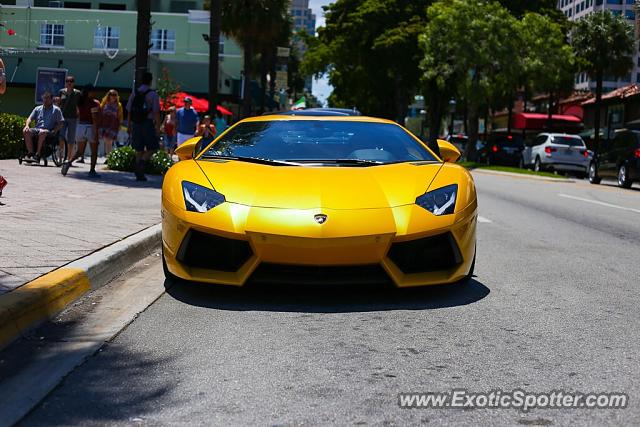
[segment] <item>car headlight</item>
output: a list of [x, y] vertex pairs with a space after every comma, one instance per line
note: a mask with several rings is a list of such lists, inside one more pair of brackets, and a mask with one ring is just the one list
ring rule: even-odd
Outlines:
[[455, 209], [455, 205], [458, 188], [457, 184], [446, 186], [438, 189], [430, 191], [420, 196], [416, 200], [416, 204], [429, 211], [437, 216], [451, 214], [453, 214]]
[[204, 213], [217, 206], [225, 202], [225, 196], [213, 190], [187, 181], [182, 181], [182, 187], [186, 208], [188, 211]]

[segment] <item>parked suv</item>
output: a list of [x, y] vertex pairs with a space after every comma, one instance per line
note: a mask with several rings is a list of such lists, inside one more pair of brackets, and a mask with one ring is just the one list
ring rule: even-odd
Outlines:
[[490, 134], [487, 142], [480, 153], [480, 159], [483, 159], [487, 164], [491, 164], [513, 166], [518, 165], [524, 145], [524, 141], [522, 135], [513, 135], [500, 132]]
[[591, 154], [588, 150], [582, 138], [576, 135], [563, 134], [559, 133], [541, 133], [532, 140], [528, 141], [522, 153], [520, 161], [520, 167], [525, 168], [533, 167], [534, 171], [551, 170], [556, 171], [571, 172], [583, 178], [586, 176], [588, 166], [591, 158]]
[[607, 177], [616, 178], [620, 187], [627, 188], [631, 187], [632, 183], [640, 181], [640, 131], [624, 130], [616, 134], [614, 140], [601, 140], [598, 153], [591, 162], [589, 168], [589, 180], [592, 184], [596, 184], [600, 183], [601, 179]]

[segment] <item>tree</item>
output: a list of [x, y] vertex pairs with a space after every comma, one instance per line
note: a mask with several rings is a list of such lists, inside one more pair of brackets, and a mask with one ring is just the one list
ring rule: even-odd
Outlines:
[[409, 104], [418, 87], [420, 74], [417, 66], [420, 56], [417, 39], [424, 26], [425, 8], [430, 4], [431, 0], [338, 0], [325, 7], [325, 26], [318, 29], [318, 36], [305, 39], [308, 48], [302, 63], [302, 74], [321, 76], [326, 73], [333, 88], [329, 101], [329, 105], [349, 108], [355, 107], [367, 114], [403, 121]]
[[140, 85], [144, 75], [148, 70], [149, 43], [150, 39], [151, 22], [151, 0], [139, 0], [137, 6], [137, 23], [135, 71], [135, 76], [136, 88]]
[[[465, 99], [468, 105], [469, 125], [468, 129], [469, 141], [475, 142], [478, 138], [478, 120], [480, 113], [504, 98], [505, 93], [515, 88], [515, 81], [520, 72], [521, 62], [513, 59], [520, 46], [517, 28], [517, 20], [497, 2], [477, 0], [450, 0], [436, 2], [427, 10], [427, 24], [420, 38], [420, 43], [423, 53], [421, 64], [425, 93], [429, 108], [430, 148], [437, 149], [436, 139], [439, 133], [445, 104], [451, 97], [456, 96]], [[471, 158], [475, 157], [475, 143], [469, 143], [464, 157]]]
[[599, 148], [600, 134], [600, 111], [604, 76], [622, 77], [628, 75], [633, 66], [632, 58], [634, 46], [634, 40], [633, 27], [627, 23], [622, 16], [615, 16], [609, 10], [600, 12], [595, 12], [576, 22], [571, 34], [570, 39], [577, 56], [581, 61], [581, 70], [587, 72], [596, 82], [594, 137], [596, 150], [596, 156]]
[[571, 46], [567, 43], [565, 34], [561, 25], [553, 21], [550, 17], [534, 13], [526, 13], [519, 25], [519, 32], [521, 36], [523, 49], [522, 55], [518, 55], [523, 61], [522, 85], [537, 92], [549, 94], [549, 130], [552, 126], [551, 116], [553, 111], [552, 106], [554, 94], [570, 92], [573, 88], [575, 71], [577, 71], [577, 60]]
[[219, 51], [221, 24], [221, 0], [210, 0], [208, 5], [210, 12], [209, 37], [208, 36], [209, 50], [209, 92], [208, 96], [209, 104], [209, 114], [213, 117], [217, 110], [217, 106], [219, 102], [218, 97], [219, 63]]
[[254, 74], [253, 60], [255, 55], [261, 51], [265, 45], [273, 45], [282, 29], [283, 22], [288, 21], [288, 0], [220, 0], [222, 4], [221, 11], [221, 28], [223, 32], [235, 38], [243, 49], [244, 77], [242, 114], [245, 118], [251, 114], [251, 88], [250, 83]]
[[170, 106], [174, 105], [173, 99], [173, 95], [179, 92], [181, 88], [179, 83], [176, 82], [170, 74], [167, 67], [162, 67], [160, 78], [157, 81], [157, 92], [159, 97], [161, 101], [161, 106], [164, 110]]

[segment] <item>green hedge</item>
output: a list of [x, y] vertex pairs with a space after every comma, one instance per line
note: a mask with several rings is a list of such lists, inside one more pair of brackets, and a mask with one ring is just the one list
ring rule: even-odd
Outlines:
[[0, 113], [0, 159], [10, 159], [17, 158], [21, 153], [24, 145], [23, 134], [22, 130], [26, 122], [26, 118], [16, 115], [4, 113]]
[[[106, 162], [109, 169], [121, 171], [133, 172], [135, 167], [135, 150], [129, 146], [125, 146], [112, 151], [108, 156]], [[155, 175], [164, 175], [169, 168], [174, 164], [170, 157], [166, 152], [160, 150], [152, 155], [150, 162], [148, 162], [145, 169], [145, 173]]]

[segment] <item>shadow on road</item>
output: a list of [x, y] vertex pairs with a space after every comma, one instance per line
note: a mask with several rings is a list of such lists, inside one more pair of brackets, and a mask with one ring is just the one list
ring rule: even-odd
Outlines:
[[80, 170], [74, 171], [72, 168], [65, 178], [70, 179], [74, 179], [102, 184], [116, 185], [121, 186], [141, 188], [155, 188], [160, 189], [162, 186], [163, 176], [147, 175], [148, 181], [139, 182], [135, 180], [134, 174], [129, 172], [98, 170], [100, 177], [98, 178], [92, 178], [88, 176], [88, 171], [84, 170]]
[[165, 281], [168, 294], [177, 300], [194, 306], [233, 311], [268, 311], [291, 312], [331, 313], [397, 310], [427, 310], [454, 307], [474, 303], [486, 297], [491, 291], [478, 280], [472, 280], [466, 284], [459, 284], [402, 289], [381, 285], [329, 285], [325, 286], [263, 285], [249, 285], [239, 288], [180, 281], [175, 282]]

